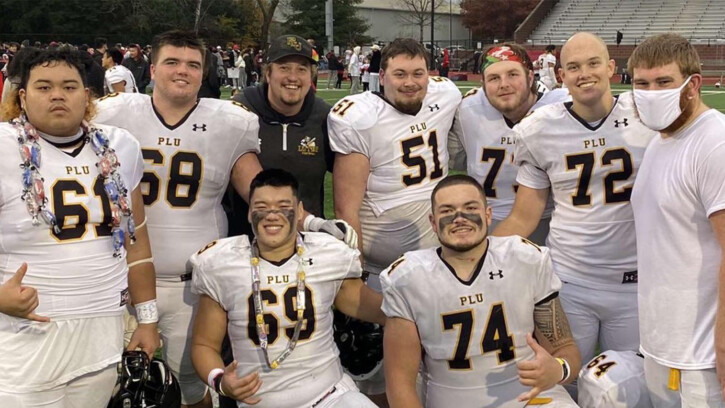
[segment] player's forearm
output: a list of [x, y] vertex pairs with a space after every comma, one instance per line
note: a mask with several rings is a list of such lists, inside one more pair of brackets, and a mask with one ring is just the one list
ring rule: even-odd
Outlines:
[[508, 217], [499, 223], [490, 235], [495, 236], [505, 236], [518, 235], [524, 237], [528, 237], [535, 229], [537, 224], [532, 226], [527, 217], [522, 217], [517, 215], [512, 212]]
[[569, 365], [570, 369], [570, 373], [567, 379], [563, 384], [568, 384], [572, 382], [576, 379], [581, 368], [581, 356], [578, 348], [572, 340], [572, 344], [560, 348], [552, 354], [553, 357], [558, 358], [564, 359]]
[[206, 383], [210, 372], [214, 369], [220, 368], [224, 368], [225, 366], [220, 354], [219, 351], [209, 346], [192, 342], [191, 349], [191, 359], [195, 370], [200, 379]]
[[397, 374], [389, 375], [389, 371], [386, 369], [386, 378], [387, 384], [386, 388], [387, 398], [390, 404], [390, 408], [423, 408], [416, 390], [415, 380], [417, 373], [410, 378], [411, 376], [403, 374]]
[[359, 279], [349, 279], [344, 281], [340, 291], [336, 297], [335, 306], [341, 312], [356, 319], [384, 325], [386, 318], [381, 309], [382, 301], [382, 295], [371, 289]]

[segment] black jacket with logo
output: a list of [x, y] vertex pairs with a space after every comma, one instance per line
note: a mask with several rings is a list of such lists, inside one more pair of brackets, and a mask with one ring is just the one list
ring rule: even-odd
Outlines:
[[[312, 88], [307, 95], [301, 110], [296, 116], [287, 117], [275, 111], [270, 105], [267, 98], [267, 83], [256, 87], [246, 87], [242, 93], [235, 96], [234, 100], [243, 104], [259, 116], [260, 162], [263, 169], [280, 168], [292, 173], [298, 180], [300, 185], [300, 196], [306, 211], [319, 217], [324, 217], [324, 179], [327, 171], [332, 171], [334, 155], [330, 147], [327, 128], [327, 119], [331, 106], [316, 96]], [[252, 234], [251, 227], [247, 220], [248, 205], [231, 188], [228, 197], [229, 235]]]

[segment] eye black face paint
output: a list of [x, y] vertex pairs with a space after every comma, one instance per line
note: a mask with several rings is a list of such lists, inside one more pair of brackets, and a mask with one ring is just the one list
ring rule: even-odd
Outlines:
[[281, 209], [279, 210], [253, 210], [251, 214], [252, 226], [253, 230], [256, 236], [258, 233], [258, 227], [259, 223], [269, 215], [273, 213], [280, 214], [286, 218], [290, 226], [292, 226], [294, 222], [295, 215], [296, 213], [294, 209]]
[[483, 219], [477, 214], [465, 213], [458, 211], [455, 214], [444, 216], [439, 219], [439, 230], [443, 230], [447, 226], [453, 223], [456, 218], [461, 217], [468, 220], [472, 222], [482, 229], [483, 225]]

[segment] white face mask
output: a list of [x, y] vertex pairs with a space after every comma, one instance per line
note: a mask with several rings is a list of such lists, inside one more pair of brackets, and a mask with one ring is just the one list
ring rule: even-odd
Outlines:
[[650, 129], [659, 131], [668, 127], [681, 115], [682, 111], [680, 107], [680, 95], [683, 88], [689, 83], [691, 76], [688, 76], [684, 83], [679, 87], [675, 89], [659, 90], [645, 90], [633, 89], [633, 96], [640, 119]]

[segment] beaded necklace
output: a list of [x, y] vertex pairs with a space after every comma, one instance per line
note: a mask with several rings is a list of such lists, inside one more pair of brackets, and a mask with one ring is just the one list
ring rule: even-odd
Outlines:
[[[98, 158], [96, 166], [111, 204], [113, 257], [121, 257], [125, 234], [120, 226], [122, 217], [127, 216], [127, 227], [130, 243], [135, 243], [135, 226], [127, 197], [128, 191], [118, 170], [120, 164], [114, 150], [109, 147], [109, 140], [102, 130], [83, 121], [80, 126], [85, 136], [85, 143], [89, 143]], [[54, 213], [47, 207], [48, 199], [45, 194], [44, 179], [40, 174], [41, 162], [41, 148], [39, 144], [40, 137], [36, 129], [27, 119], [24, 113], [10, 122], [18, 132], [18, 140], [21, 159], [22, 179], [23, 190], [21, 196], [32, 219], [33, 225], [38, 226], [41, 218], [58, 235], [61, 231]]]
[[269, 367], [274, 370], [290, 355], [296, 346], [304, 319], [303, 316], [305, 309], [305, 282], [306, 274], [304, 270], [304, 261], [302, 257], [304, 251], [303, 240], [298, 233], [296, 241], [296, 254], [298, 258], [298, 265], [296, 274], [297, 282], [296, 307], [297, 305], [297, 320], [295, 324], [293, 336], [289, 341], [284, 351], [278, 355], [278, 357], [271, 361], [268, 352], [268, 335], [264, 318], [264, 313], [261, 296], [261, 290], [260, 257], [256, 239], [253, 241], [251, 262], [252, 268], [252, 283], [255, 312], [256, 325], [260, 346], [264, 353], [266, 362]]

